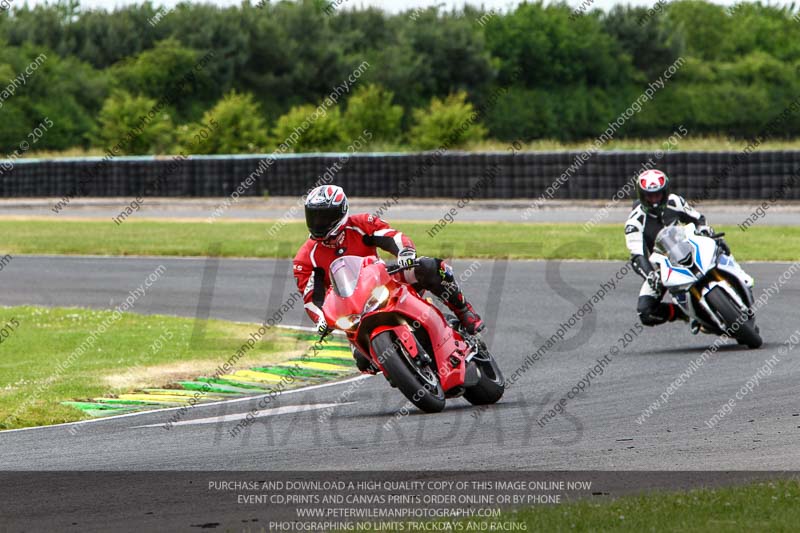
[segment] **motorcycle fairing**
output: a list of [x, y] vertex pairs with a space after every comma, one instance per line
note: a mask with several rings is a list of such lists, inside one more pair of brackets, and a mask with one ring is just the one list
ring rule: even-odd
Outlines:
[[[676, 265], [665, 255], [655, 250], [650, 258], [651, 262], [659, 268], [663, 284], [670, 292], [673, 302], [680, 306], [688, 315], [696, 318], [713, 329], [719, 329], [721, 324], [716, 314], [712, 312], [705, 299], [707, 293], [718, 286], [732, 297], [736, 303], [744, 308], [750, 308], [753, 302], [751, 289], [753, 285], [753, 278], [746, 273], [732, 257], [719, 252], [717, 242], [712, 238], [694, 234], [694, 224], [685, 225], [686, 239], [693, 248], [692, 261], [693, 265]], [[688, 298], [688, 292], [695, 288], [700, 291], [697, 298]], [[697, 285], [698, 280], [709, 276], [702, 285]], [[710, 317], [713, 323], [709, 323], [701, 317]], [[696, 273], [689, 267], [696, 267]], [[719, 272], [712, 272], [716, 268]]]
[[[452, 328], [438, 309], [421, 297], [413, 287], [387, 274], [384, 264], [375, 258], [362, 258], [359, 283], [350, 297], [338, 297], [331, 286], [328, 291], [323, 309], [329, 322], [334, 322], [341, 316], [354, 316], [354, 328], [346, 331], [349, 340], [358, 346], [361, 351], [369, 354], [380, 369], [384, 370], [379, 358], [380, 354], [375, 354], [371, 342], [378, 333], [392, 330], [406, 352], [412, 359], [418, 357], [422, 348], [413, 332], [414, 328], [422, 329], [425, 333], [417, 332], [418, 335], [426, 335], [432, 344], [430, 356], [435, 361], [442, 387], [446, 392], [464, 385], [466, 360], [472, 351], [461, 335]], [[384, 284], [391, 292], [387, 302], [379, 308], [369, 312], [363, 312], [362, 302], [367, 300], [373, 289]]]
[[[433, 344], [433, 354], [429, 354], [435, 359], [443, 389], [447, 391], [464, 383], [465, 359], [469, 351], [467, 343], [451, 328], [442, 314], [437, 308], [420, 297], [414, 289], [404, 284], [398, 284], [397, 297], [390, 300], [387, 306], [364, 317], [363, 322], [367, 322], [369, 315], [393, 313], [402, 317], [402, 324], [380, 326], [370, 334], [370, 340], [381, 331], [392, 330], [411, 356], [416, 357], [418, 353], [416, 340], [410, 329], [409, 324], [417, 324], [426, 331]], [[377, 361], [378, 354], [371, 353]], [[452, 362], [458, 363], [454, 368]]]
[[[752, 289], [754, 286], [754, 279], [743, 270], [733, 257], [724, 254], [720, 254], [717, 264], [717, 268], [730, 274], [743, 283], [745, 287]], [[744, 292], [749, 293], [749, 290]]]

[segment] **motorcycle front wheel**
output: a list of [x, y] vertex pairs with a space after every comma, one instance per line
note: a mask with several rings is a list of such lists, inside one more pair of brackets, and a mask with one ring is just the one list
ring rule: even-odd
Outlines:
[[[719, 313], [727, 329], [726, 333], [737, 340], [740, 344], [744, 344], [753, 349], [760, 347], [763, 341], [756, 329], [754, 316], [750, 318], [746, 321], [741, 323], [741, 312], [738, 307], [727, 293], [717, 286], [706, 295], [706, 299], [711, 307]], [[739, 323], [738, 330], [731, 327], [734, 323]]]
[[386, 331], [379, 334], [372, 339], [371, 343], [374, 353], [381, 356], [384, 369], [391, 381], [416, 407], [427, 413], [441, 412], [445, 408], [446, 398], [435, 368], [430, 365], [419, 366], [391, 331]]

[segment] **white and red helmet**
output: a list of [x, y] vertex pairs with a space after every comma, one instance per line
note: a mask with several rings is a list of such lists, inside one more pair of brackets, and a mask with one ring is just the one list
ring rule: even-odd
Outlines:
[[346, 222], [349, 208], [346, 194], [341, 187], [334, 185], [323, 185], [315, 188], [307, 195], [305, 202], [305, 214], [307, 226], [311, 237], [316, 240], [325, 240], [337, 234], [340, 229]]
[[643, 209], [647, 212], [656, 214], [662, 211], [667, 202], [669, 195], [669, 178], [663, 171], [652, 169], [643, 172], [637, 176], [636, 181], [637, 196]]

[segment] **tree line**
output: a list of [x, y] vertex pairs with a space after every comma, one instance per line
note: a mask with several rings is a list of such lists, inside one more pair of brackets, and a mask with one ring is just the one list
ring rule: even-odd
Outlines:
[[[622, 137], [667, 137], [681, 124], [693, 135], [721, 135], [746, 139], [763, 136], [766, 126], [800, 96], [800, 18], [794, 8], [745, 2], [728, 8], [700, 0], [681, 0], [648, 7], [618, 6], [608, 11], [532, 1], [500, 13], [466, 6], [456, 11], [433, 7], [390, 14], [378, 9], [322, 0], [244, 3], [233, 8], [185, 2], [170, 10], [147, 2], [113, 10], [83, 8], [77, 0], [62, 0], [45, 6], [15, 6], [0, 12], [0, 156], [34, 150], [62, 150], [75, 147], [119, 150], [120, 154], [272, 152], [301, 127], [302, 131], [291, 151], [343, 150], [366, 130], [371, 134], [367, 149], [432, 149], [445, 143], [456, 148], [488, 137], [508, 142], [548, 138], [566, 141], [595, 138], [648, 90], [658, 89], [615, 134]], [[788, 137], [800, 134], [800, 113], [790, 113], [771, 137]], [[339, 100], [317, 112], [327, 97], [366, 63]], [[30, 144], [30, 132], [45, 121], [53, 126]], [[681, 66], [664, 79], [665, 71], [676, 64]]]

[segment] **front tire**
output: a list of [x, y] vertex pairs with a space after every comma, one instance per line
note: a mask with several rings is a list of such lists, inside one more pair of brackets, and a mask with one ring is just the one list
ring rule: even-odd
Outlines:
[[[740, 323], [742, 312], [728, 294], [722, 289], [717, 287], [712, 290], [705, 296], [711, 308], [717, 311], [721, 316], [722, 320], [726, 327], [726, 333], [730, 336], [736, 339], [739, 344], [743, 344], [752, 349], [758, 348], [762, 345], [763, 341], [756, 328], [754, 317], [750, 317], [746, 322]], [[738, 330], [732, 327], [735, 323], [739, 323]]]
[[390, 331], [385, 331], [372, 338], [371, 345], [375, 354], [379, 354], [382, 358], [382, 364], [391, 381], [416, 407], [427, 413], [441, 412], [445, 408], [446, 398], [435, 368], [430, 365], [421, 368], [415, 364], [414, 360], [407, 352], [400, 341], [396, 342], [394, 334]]

